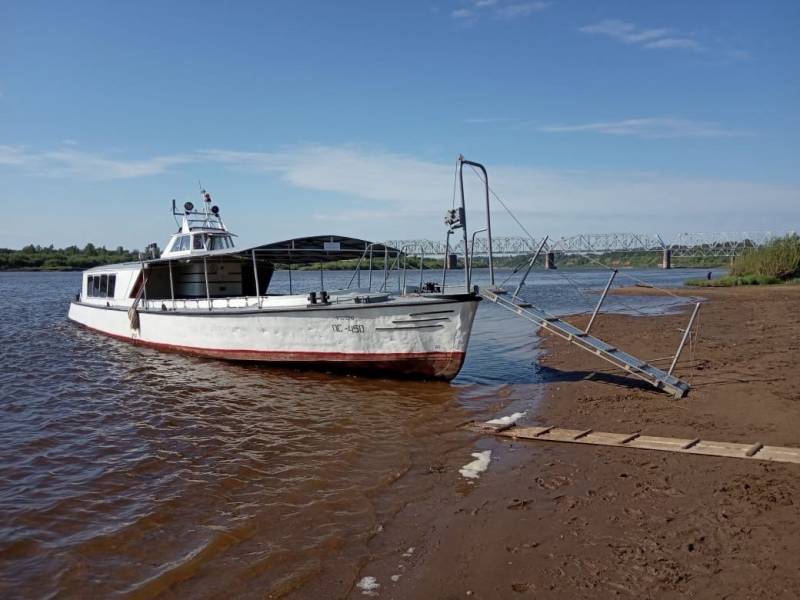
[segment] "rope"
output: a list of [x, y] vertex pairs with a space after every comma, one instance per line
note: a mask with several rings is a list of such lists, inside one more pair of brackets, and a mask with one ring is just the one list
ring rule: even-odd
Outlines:
[[[652, 283], [620, 270], [616, 268], [619, 276], [629, 279], [637, 283], [643, 284], [652, 289], [659, 290], [672, 297], [684, 299], [684, 297], [674, 293], [665, 288], [662, 288], [653, 284]], [[579, 255], [607, 270], [616, 270], [612, 267], [606, 265], [592, 256], [587, 254], [579, 253]]]
[[[532, 235], [517, 218], [509, 208], [495, 192], [491, 186], [488, 186], [489, 191], [493, 198], [498, 201], [515, 222], [528, 237], [530, 240], [534, 239]], [[667, 289], [659, 287], [653, 284], [635, 276], [621, 272], [620, 275], [638, 283], [644, 284], [653, 289], [656, 289], [676, 298], [683, 298], [683, 297], [673, 293]], [[578, 253], [582, 256], [605, 269], [614, 270], [614, 268], [605, 264], [588, 254]], [[470, 165], [472, 170], [483, 183], [486, 183], [482, 175], [474, 166]]]
[[525, 255], [522, 260], [520, 264], [516, 266], [510, 274], [501, 282], [500, 287], [502, 287], [516, 274], [527, 264], [529, 260], [533, 255], [533, 254], [529, 255]]
[[[487, 185], [490, 193], [501, 205], [521, 229], [526, 234], [530, 240], [534, 239], [530, 233], [494, 191], [491, 187]], [[487, 184], [481, 173], [473, 166], [469, 165], [472, 170], [484, 184]], [[529, 243], [529, 247], [533, 250], [533, 248]]]

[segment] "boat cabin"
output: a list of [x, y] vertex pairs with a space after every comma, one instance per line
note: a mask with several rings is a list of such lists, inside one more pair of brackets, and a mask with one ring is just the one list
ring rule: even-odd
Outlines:
[[[368, 264], [372, 272], [373, 257], [386, 263], [392, 261], [399, 268], [401, 252], [397, 249], [360, 239], [331, 235], [305, 237], [244, 249], [237, 249], [234, 244], [234, 234], [228, 231], [221, 218], [219, 208], [211, 205], [211, 196], [203, 191], [204, 209], [196, 211], [190, 202], [185, 203], [182, 212], [178, 213], [173, 200], [173, 213], [181, 218], [180, 226], [158, 258], [89, 269], [84, 274], [80, 300], [86, 303], [107, 306], [154, 306], [162, 310], [238, 308], [278, 303], [285, 304], [275, 298], [295, 295], [290, 270], [300, 265], [323, 264], [346, 259], [359, 259], [351, 285], [357, 277], [357, 287], [360, 288], [361, 276], [360, 270]], [[289, 289], [277, 293], [269, 288], [275, 268], [289, 270]], [[305, 305], [308, 297], [304, 294], [295, 296], [295, 303]], [[327, 293], [322, 282], [319, 290], [312, 290], [322, 298]], [[376, 275], [375, 280], [379, 285], [381, 277]], [[387, 283], [384, 276], [383, 284], [384, 292]], [[370, 291], [373, 286], [369, 275]]]

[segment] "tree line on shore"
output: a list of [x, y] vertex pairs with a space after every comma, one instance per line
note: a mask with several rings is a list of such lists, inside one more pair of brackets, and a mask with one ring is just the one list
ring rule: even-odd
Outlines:
[[82, 249], [74, 245], [63, 248], [56, 248], [52, 246], [29, 245], [19, 250], [0, 248], [0, 270], [81, 270], [105, 264], [139, 260], [139, 250], [128, 250], [120, 246], [110, 251], [104, 246], [96, 246], [89, 242]]

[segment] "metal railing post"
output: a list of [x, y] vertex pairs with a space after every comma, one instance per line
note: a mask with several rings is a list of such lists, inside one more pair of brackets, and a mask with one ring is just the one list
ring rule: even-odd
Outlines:
[[617, 270], [613, 270], [612, 274], [607, 283], [596, 306], [592, 315], [583, 333], [588, 333], [594, 321], [600, 310], [601, 306], [605, 299], [616, 275], [618, 271]]
[[383, 284], [380, 291], [385, 291], [387, 283], [388, 275], [388, 247], [384, 244], [384, 279]]
[[208, 310], [211, 311], [212, 309], [208, 279], [207, 259], [204, 255], [203, 259], [204, 269], [204, 274], [206, 293], [208, 306]]
[[361, 285], [360, 276], [360, 267], [366, 255], [367, 250], [367, 246], [366, 244], [361, 256], [358, 261], [353, 274], [347, 285], [347, 289], [351, 289], [350, 288], [353, 282], [357, 277], [357, 286], [360, 290]]
[[175, 308], [175, 302], [174, 287], [173, 280], [172, 263], [171, 259], [168, 263], [169, 274], [170, 280], [170, 284], [171, 298], [173, 305], [173, 311]]
[[406, 291], [407, 264], [407, 255], [406, 253], [408, 249], [405, 245], [403, 248], [403, 256], [402, 279], [402, 294], [405, 295]]
[[418, 293], [422, 292], [423, 285], [424, 271], [424, 260], [425, 254], [423, 249], [421, 253], [420, 266], [420, 282], [419, 286]]
[[289, 252], [289, 259], [290, 261], [288, 266], [289, 266], [288, 272], [289, 274], [289, 294], [292, 295], [293, 293], [292, 271], [291, 254], [291, 252]]
[[451, 229], [448, 229], [446, 237], [446, 242], [444, 258], [442, 274], [442, 278], [441, 289], [442, 293], [445, 293], [445, 287], [449, 256], [449, 242], [451, 234], [453, 233]]
[[679, 345], [668, 372], [669, 375], [671, 375], [678, 361], [687, 340], [690, 334], [692, 326], [700, 307], [701, 302], [697, 302], [695, 306], [686, 329]]
[[402, 295], [403, 291], [403, 289], [401, 283], [400, 262], [401, 254], [402, 256], [402, 251], [401, 251], [397, 254], [396, 258], [398, 281], [398, 295]]
[[257, 305], [259, 309], [261, 308], [260, 289], [255, 252], [255, 248], [252, 251], [252, 258], [254, 278], [255, 284], [257, 301]]
[[369, 251], [369, 268], [368, 287], [368, 291], [372, 292], [371, 291], [372, 280], [373, 260], [373, 246], [374, 245], [370, 244]]

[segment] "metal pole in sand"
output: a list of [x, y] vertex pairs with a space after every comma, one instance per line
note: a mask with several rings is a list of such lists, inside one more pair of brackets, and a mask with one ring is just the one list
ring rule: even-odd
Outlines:
[[588, 324], [584, 332], [588, 334], [591, 327], [594, 321], [600, 310], [601, 306], [605, 299], [610, 288], [617, 273], [617, 270], [613, 270], [612, 274], [608, 281], [596, 306]]
[[687, 340], [691, 332], [692, 326], [700, 307], [701, 302], [697, 302], [695, 306], [686, 329], [677, 350], [667, 374], [671, 375], [678, 361]]

